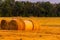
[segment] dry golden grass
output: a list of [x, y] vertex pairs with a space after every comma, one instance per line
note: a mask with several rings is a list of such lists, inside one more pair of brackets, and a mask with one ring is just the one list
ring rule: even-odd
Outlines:
[[2, 31], [4, 30], [0, 30], [0, 40], [60, 40], [60, 35], [56, 34], [49, 34], [37, 32], [35, 31], [36, 32], [32, 31], [34, 32], [30, 31], [11, 31], [13, 30], [9, 31], [6, 30]]
[[[8, 17], [8, 18], [0, 18], [0, 22], [3, 19], [7, 20], [9, 22], [10, 20], [14, 19], [14, 20], [17, 20], [17, 23], [18, 23], [19, 27], [18, 28], [19, 30], [0, 30], [0, 40], [60, 40], [60, 18], [57, 18], [57, 17], [56, 18], [49, 18], [48, 16], [47, 18], [42, 17], [42, 18], [37, 18], [37, 17], [34, 18], [34, 17], [27, 18], [27, 17], [18, 17], [16, 18], [14, 17], [14, 18], [10, 18]], [[29, 30], [26, 30], [26, 27], [25, 30], [22, 31], [22, 30], [20, 30], [20, 26], [21, 26], [21, 29], [24, 28], [24, 23], [22, 23], [22, 21], [24, 21], [24, 20], [31, 20], [33, 23], [34, 24], [34, 30], [31, 30], [29, 29]], [[21, 21], [22, 18], [22, 21]], [[21, 22], [21, 23], [20, 22]], [[22, 23], [22, 24], [21, 24]], [[23, 25], [23, 26], [22, 26]], [[27, 26], [28, 26], [28, 25]]]

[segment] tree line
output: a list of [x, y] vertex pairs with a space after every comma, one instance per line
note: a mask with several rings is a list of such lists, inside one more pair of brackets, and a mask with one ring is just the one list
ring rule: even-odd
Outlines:
[[11, 1], [7, 0], [5, 1], [0, 1], [0, 17], [18, 17], [16, 16], [23, 17], [60, 17], [60, 3], [56, 4], [53, 4], [49, 2], [30, 2], [26, 1], [28, 2], [20, 1], [15, 1], [9, 0]]

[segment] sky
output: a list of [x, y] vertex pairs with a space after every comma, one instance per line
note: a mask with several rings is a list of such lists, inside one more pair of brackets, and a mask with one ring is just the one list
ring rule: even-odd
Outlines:
[[28, 1], [33, 2], [44, 1], [44, 2], [48, 1], [52, 3], [60, 3], [60, 0], [15, 0], [18, 1]]

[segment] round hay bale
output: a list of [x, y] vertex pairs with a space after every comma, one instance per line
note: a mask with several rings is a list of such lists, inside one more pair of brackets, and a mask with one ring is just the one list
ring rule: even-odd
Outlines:
[[34, 26], [32, 21], [30, 20], [24, 20], [25, 26], [25, 30], [34, 30]]
[[8, 30], [18, 30], [18, 25], [16, 21], [17, 20], [12, 20], [9, 22], [9, 26]]
[[8, 29], [8, 24], [6, 20], [2, 20], [1, 23], [1, 29], [6, 30]]
[[17, 21], [18, 25], [18, 30], [25, 30], [25, 25], [23, 20], [22, 19], [18, 19]]

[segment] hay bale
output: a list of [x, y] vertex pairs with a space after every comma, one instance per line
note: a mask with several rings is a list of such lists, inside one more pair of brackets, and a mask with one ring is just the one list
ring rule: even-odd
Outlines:
[[34, 26], [32, 21], [30, 20], [24, 20], [25, 26], [25, 30], [34, 30]]
[[9, 25], [8, 31], [9, 30], [18, 30], [18, 25], [16, 21], [17, 20], [12, 20], [8, 23]]
[[22, 19], [18, 19], [17, 24], [18, 22], [18, 30], [25, 30], [25, 24], [23, 20]]
[[8, 24], [6, 20], [2, 20], [1, 23], [1, 29], [6, 30], [8, 29]]

